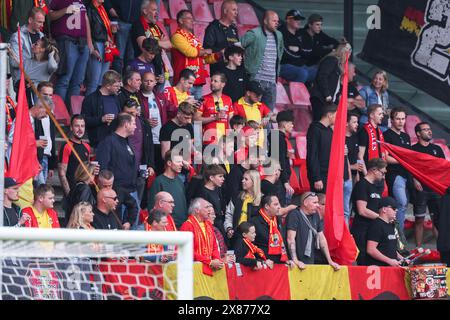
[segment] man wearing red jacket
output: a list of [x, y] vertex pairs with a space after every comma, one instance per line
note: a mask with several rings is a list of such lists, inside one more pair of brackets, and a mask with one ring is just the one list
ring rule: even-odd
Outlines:
[[213, 53], [211, 49], [204, 49], [200, 41], [193, 33], [193, 23], [194, 21], [192, 13], [188, 10], [181, 10], [177, 15], [177, 22], [179, 26], [177, 30], [171, 38], [172, 48], [172, 59], [174, 74], [173, 83], [177, 83], [180, 72], [186, 68], [193, 70], [196, 76], [196, 80], [192, 89], [191, 92], [197, 100], [201, 98], [202, 94], [202, 86], [206, 83], [206, 79], [209, 75], [205, 67], [205, 63], [211, 64], [217, 62], [221, 57], [220, 53]]
[[222, 269], [224, 265], [223, 261], [220, 259], [220, 255], [212, 224], [209, 220], [210, 213], [214, 211], [212, 204], [201, 198], [196, 198], [192, 200], [191, 205], [188, 211], [190, 214], [186, 222], [181, 226], [180, 231], [189, 231], [193, 233], [194, 237], [194, 261], [198, 261], [203, 263], [203, 273], [212, 277], [214, 271]]
[[58, 214], [53, 208], [55, 200], [55, 193], [53, 188], [49, 185], [42, 184], [34, 189], [34, 201], [32, 206], [23, 209], [22, 213], [30, 216], [30, 219], [25, 223], [25, 227], [38, 228], [61, 228], [58, 219]]

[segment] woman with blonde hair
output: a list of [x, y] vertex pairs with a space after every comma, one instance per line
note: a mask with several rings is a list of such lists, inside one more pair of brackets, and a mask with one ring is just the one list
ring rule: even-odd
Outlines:
[[322, 116], [324, 106], [328, 104], [336, 103], [341, 86], [341, 77], [344, 72], [344, 68], [347, 55], [351, 54], [352, 49], [349, 43], [344, 42], [340, 44], [336, 49], [326, 56], [319, 62], [317, 76], [312, 88], [310, 91], [311, 95], [310, 100], [312, 108], [314, 121], [319, 121]]
[[92, 210], [92, 205], [87, 202], [83, 201], [77, 204], [76, 204], [72, 211], [67, 227], [69, 229], [85, 229], [90, 230], [95, 229], [91, 225], [93, 220], [94, 214]]
[[66, 222], [67, 222], [72, 211], [75, 205], [83, 201], [87, 202], [94, 206], [96, 203], [96, 198], [91, 188], [94, 182], [94, 172], [97, 165], [86, 162], [84, 164], [88, 171], [87, 173], [80, 164], [74, 174], [76, 185], [73, 189], [71, 189], [67, 198], [67, 204], [65, 212]]
[[[386, 72], [382, 70], [377, 70], [372, 78], [371, 84], [363, 87], [359, 92], [361, 96], [365, 102], [366, 108], [361, 109], [361, 116], [359, 121], [360, 125], [364, 125], [368, 120], [367, 107], [375, 104], [382, 105], [386, 116], [388, 115], [389, 101], [389, 95], [387, 91], [389, 84], [388, 78]], [[385, 116], [382, 123], [380, 127], [383, 132], [387, 130], [388, 126], [388, 117]]]
[[251, 217], [257, 214], [260, 208], [261, 199], [262, 195], [261, 190], [261, 178], [259, 172], [256, 170], [248, 170], [243, 174], [242, 185], [243, 191], [236, 197], [231, 199], [226, 208], [225, 213], [225, 218], [224, 227], [228, 239], [231, 239], [232, 244], [234, 243], [236, 231], [239, 225], [243, 222], [249, 221]]

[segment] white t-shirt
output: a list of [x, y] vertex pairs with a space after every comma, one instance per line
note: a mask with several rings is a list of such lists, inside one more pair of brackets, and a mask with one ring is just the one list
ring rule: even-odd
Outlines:
[[159, 137], [160, 132], [162, 125], [161, 117], [160, 114], [155, 97], [154, 93], [153, 92], [149, 93], [144, 93], [144, 96], [148, 99], [149, 113], [149, 118], [155, 118], [159, 121], [157, 126], [152, 128], [153, 142], [155, 144], [160, 144]]

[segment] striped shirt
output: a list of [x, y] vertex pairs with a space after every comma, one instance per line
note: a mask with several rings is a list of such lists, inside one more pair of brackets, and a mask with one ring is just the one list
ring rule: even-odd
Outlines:
[[267, 39], [266, 46], [262, 62], [260, 67], [255, 77], [255, 80], [271, 82], [272, 83], [276, 83], [276, 71], [277, 51], [277, 47], [275, 37], [273, 33], [269, 32], [267, 35]]

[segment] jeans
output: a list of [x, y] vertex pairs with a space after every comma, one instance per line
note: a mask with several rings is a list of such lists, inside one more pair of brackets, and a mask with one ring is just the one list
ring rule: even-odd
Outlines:
[[[86, 96], [96, 91], [97, 87], [101, 86], [103, 76], [105, 72], [109, 70], [110, 64], [109, 62], [99, 61], [97, 59], [94, 55], [90, 55], [86, 76], [86, 85], [87, 89], [85, 94]], [[105, 44], [101, 42], [96, 42], [95, 45], [96, 48], [100, 54], [100, 55], [104, 60], [105, 52]]]
[[42, 168], [37, 178], [37, 183], [38, 185], [45, 184], [47, 184], [46, 183], [48, 176], [48, 156], [44, 155], [40, 163], [40, 164]]
[[203, 86], [194, 86], [189, 90], [190, 94], [194, 96], [195, 100], [199, 100], [203, 95]]
[[407, 179], [399, 175], [394, 179], [393, 190], [393, 196], [398, 204], [398, 208], [396, 217], [399, 224], [400, 229], [403, 233], [404, 228], [404, 224], [405, 218], [408, 202], [408, 193], [406, 185]]
[[67, 106], [70, 106], [70, 100], [72, 95], [80, 95], [80, 89], [85, 77], [86, 70], [89, 59], [89, 48], [86, 46], [80, 47], [76, 44], [68, 40], [58, 40], [58, 47], [65, 46], [66, 56], [67, 61], [65, 74], [60, 76], [56, 82], [55, 91], [65, 102]]
[[264, 92], [262, 98], [262, 102], [266, 104], [268, 106], [271, 111], [273, 111], [276, 103], [276, 99], [277, 87], [276, 89], [277, 84], [275, 83], [270, 82], [261, 80], [257, 80], [255, 81], [259, 82]]
[[132, 25], [121, 21], [119, 21], [119, 29], [115, 35], [115, 42], [117, 47], [120, 52], [120, 55], [114, 59], [112, 66], [114, 70], [122, 74], [125, 65], [129, 62], [134, 59], [134, 51], [130, 36], [130, 32]]
[[352, 179], [349, 179], [344, 182], [344, 190], [343, 188], [344, 196], [344, 217], [347, 224], [347, 226], [348, 226], [351, 213], [351, 205], [350, 200], [353, 188], [353, 184]]
[[317, 72], [317, 66], [297, 66], [289, 64], [282, 64], [280, 71], [280, 76], [284, 79], [290, 81], [300, 82], [304, 83], [308, 81], [312, 82], [315, 80]]

